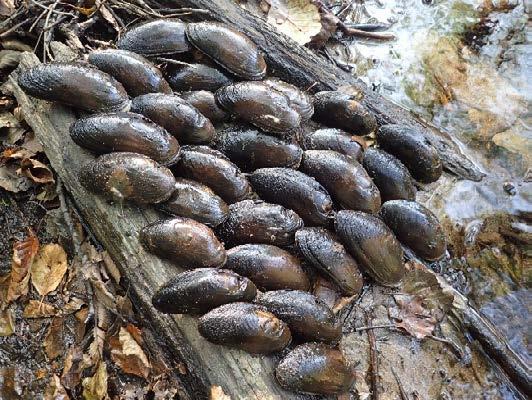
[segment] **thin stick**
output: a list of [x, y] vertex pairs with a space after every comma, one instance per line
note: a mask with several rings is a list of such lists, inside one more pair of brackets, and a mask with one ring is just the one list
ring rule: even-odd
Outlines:
[[395, 378], [399, 388], [401, 399], [402, 400], [409, 400], [409, 398], [398, 376], [393, 367], [392, 366], [391, 370]]
[[379, 400], [378, 385], [378, 361], [375, 336], [372, 327], [372, 323], [368, 313], [364, 311], [366, 322], [368, 327], [367, 332], [370, 349], [370, 366], [371, 382], [372, 400]]

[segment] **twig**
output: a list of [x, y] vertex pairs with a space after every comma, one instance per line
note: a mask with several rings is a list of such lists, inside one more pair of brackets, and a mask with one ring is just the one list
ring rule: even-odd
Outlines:
[[374, 326], [372, 325], [355, 328], [354, 332], [359, 332], [367, 330], [385, 328], [396, 328], [396, 325], [394, 324], [385, 324], [381, 325], [376, 325]]
[[371, 386], [372, 396], [372, 400], [379, 400], [378, 385], [379, 376], [378, 367], [378, 361], [375, 336], [372, 327], [372, 323], [368, 313], [364, 311], [366, 322], [368, 328], [367, 330], [368, 340], [370, 348], [370, 352], [369, 356], [370, 362]]
[[182, 61], [171, 59], [160, 57], [158, 57], [154, 59], [157, 60], [155, 61], [162, 63], [174, 64], [176, 65], [187, 66], [191, 64]]
[[392, 366], [391, 370], [395, 378], [399, 388], [401, 399], [402, 400], [409, 400], [409, 398], [398, 376], [393, 367]]
[[388, 32], [379, 32], [365, 31], [360, 29], [352, 28], [346, 25], [342, 21], [337, 23], [338, 28], [344, 35], [372, 39], [380, 40], [384, 41], [389, 40], [395, 40], [396, 36], [392, 33]]

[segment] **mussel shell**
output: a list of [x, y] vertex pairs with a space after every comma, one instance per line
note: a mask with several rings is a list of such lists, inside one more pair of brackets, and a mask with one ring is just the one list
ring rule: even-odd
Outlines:
[[214, 192], [227, 202], [232, 203], [242, 200], [250, 194], [251, 189], [247, 179], [233, 163], [220, 152], [205, 146], [184, 146], [181, 153], [181, 157], [178, 163], [175, 167], [176, 176], [179, 176], [195, 180], [204, 184], [211, 188]]
[[332, 150], [352, 157], [361, 163], [363, 155], [363, 148], [357, 140], [354, 140], [352, 136], [343, 130], [332, 128], [323, 128], [306, 134], [303, 139], [303, 142], [305, 150]]
[[185, 30], [186, 24], [178, 20], [162, 19], [158, 19], [137, 25], [127, 31], [117, 43], [117, 48], [131, 51], [146, 56], [168, 55], [185, 52], [191, 48], [185, 35]]
[[217, 69], [203, 64], [187, 64], [181, 66], [171, 67], [166, 74], [168, 80], [171, 86], [174, 90], [179, 92], [186, 91], [197, 91], [201, 90], [214, 91], [225, 85], [229, 84], [233, 81], [230, 79]]
[[200, 183], [190, 180], [182, 178], [177, 178], [174, 192], [168, 200], [160, 204], [159, 208], [165, 212], [174, 215], [193, 219], [212, 227], [215, 227], [223, 222], [227, 218], [228, 212], [228, 205], [208, 187]]
[[311, 118], [314, 112], [314, 108], [312, 99], [310, 95], [293, 85], [276, 78], [266, 78], [262, 82], [274, 89], [284, 94], [288, 97], [290, 105], [298, 112], [303, 120], [307, 120]]
[[180, 94], [180, 97], [196, 108], [201, 113], [213, 123], [222, 122], [227, 121], [231, 116], [227, 113], [216, 103], [213, 92], [201, 90], [203, 91], [196, 91], [184, 92]]
[[437, 217], [428, 209], [415, 201], [399, 200], [392, 200], [383, 204], [380, 214], [384, 221], [402, 243], [410, 248], [419, 256], [430, 261], [436, 260], [442, 257], [446, 250], [446, 240], [444, 231]]
[[413, 177], [417, 180], [424, 183], [429, 183], [438, 180], [442, 173], [442, 163], [437, 151], [429, 142], [420, 130], [409, 126], [389, 124], [380, 127], [377, 133], [377, 142], [382, 149], [396, 157], [407, 167]]
[[281, 246], [293, 244], [295, 232], [303, 226], [303, 221], [294, 211], [287, 209], [280, 205], [266, 203], [261, 201], [245, 200], [229, 206], [229, 215], [225, 222], [219, 226], [218, 231], [225, 242], [231, 245], [236, 245], [250, 243], [260, 243]]
[[328, 225], [333, 215], [333, 203], [327, 191], [315, 179], [310, 177], [299, 171], [285, 168], [264, 168], [254, 171], [249, 178], [254, 189], [263, 200], [283, 205], [285, 207], [293, 210], [304, 220], [307, 225], [320, 225], [324, 226]]
[[170, 170], [144, 155], [126, 152], [116, 152], [102, 155], [82, 167], [79, 172], [79, 178], [82, 185], [91, 192], [103, 195], [112, 199], [132, 201], [141, 204], [150, 204], [162, 202], [169, 198], [173, 192], [175, 184], [175, 179]]
[[390, 200], [400, 199], [415, 200], [417, 192], [414, 181], [407, 168], [395, 157], [382, 150], [374, 148], [368, 148], [364, 154], [363, 165], [369, 175], [379, 190], [383, 202]]
[[144, 247], [150, 252], [162, 258], [168, 259], [183, 268], [216, 267], [223, 265], [226, 259], [226, 253], [223, 245], [217, 238], [212, 230], [205, 225], [188, 218], [175, 217], [173, 219], [157, 221], [143, 228], [140, 233], [140, 240]]
[[336, 231], [348, 252], [353, 256], [363, 270], [367, 273], [378, 283], [387, 286], [398, 286], [405, 273], [405, 268], [403, 262], [403, 252], [400, 244], [390, 229], [378, 218], [372, 215], [357, 211], [343, 210], [337, 213], [335, 225]]
[[142, 56], [127, 50], [108, 49], [92, 51], [89, 55], [88, 58], [89, 63], [112, 76], [122, 84], [131, 97], [135, 97], [143, 94], [157, 92], [168, 93], [172, 93], [170, 86], [163, 76], [159, 69], [151, 62]]
[[192, 144], [209, 143], [214, 138], [215, 130], [211, 122], [194, 107], [183, 99], [176, 95], [169, 95], [161, 93], [150, 93], [133, 99], [131, 107], [131, 111], [142, 114], [154, 122], [160, 125], [177, 138], [181, 144]]
[[88, 65], [69, 63], [52, 63], [35, 66], [20, 73], [18, 83], [25, 93], [40, 99], [62, 103], [72, 107], [92, 112], [102, 112], [127, 111], [131, 105], [125, 88], [115, 79], [108, 74]]
[[314, 119], [325, 124], [330, 127], [342, 129], [350, 133], [362, 136], [369, 134], [377, 129], [377, 125], [375, 117], [369, 111], [366, 107], [359, 103], [355, 96], [337, 91], [325, 91], [316, 93], [314, 97]]
[[274, 315], [258, 305], [247, 303], [238, 302], [223, 305], [209, 312], [199, 319], [198, 326], [199, 333], [210, 342], [247, 351], [254, 354], [268, 354], [283, 350], [291, 341], [291, 334], [288, 326]]
[[245, 171], [252, 171], [259, 168], [270, 167], [281, 167], [296, 168], [299, 166], [303, 152], [301, 148], [295, 144], [288, 143], [278, 138], [269, 135], [263, 134], [256, 130], [251, 129], [228, 130], [218, 135], [215, 142], [216, 148], [223, 153], [233, 162]]
[[327, 347], [326, 345], [317, 343], [306, 343], [298, 346], [282, 359], [276, 368], [275, 375], [280, 385], [285, 389], [297, 392], [327, 395], [339, 394], [348, 392], [356, 377], [347, 364], [340, 350]]
[[227, 303], [242, 301], [252, 301], [256, 295], [256, 286], [248, 279], [228, 270], [213, 268], [200, 268], [183, 272], [173, 278], [158, 290], [152, 299], [152, 303], [157, 310], [169, 314], [202, 314], [212, 309]]
[[251, 41], [247, 36], [233, 28], [225, 24], [214, 22], [200, 22], [198, 23], [191, 23], [187, 25], [186, 33], [190, 43], [232, 74], [246, 80], [259, 80], [265, 77], [266, 73], [266, 63], [256, 44]]
[[97, 114], [81, 118], [74, 122], [70, 127], [71, 138], [80, 146], [99, 154], [114, 152], [130, 152], [143, 154], [162, 164], [167, 165], [176, 161], [179, 155], [179, 145], [176, 139], [163, 128], [155, 124], [140, 114], [120, 112], [118, 113], [111, 113]]
[[287, 323], [293, 335], [301, 338], [306, 341], [319, 341], [333, 343], [340, 341], [342, 333], [342, 325], [328, 306], [313, 295], [307, 292], [298, 290], [280, 290], [266, 292], [258, 295], [255, 302], [264, 307], [283, 321]]
[[343, 245], [339, 241], [335, 234], [323, 228], [311, 227], [307, 227], [301, 229], [296, 232], [295, 239], [296, 246], [301, 253], [309, 263], [324, 275], [333, 281], [342, 291], [344, 295], [352, 296], [360, 293], [363, 285], [363, 279], [357, 263], [347, 252]]
[[284, 289], [309, 290], [310, 284], [309, 279], [302, 268], [298, 259], [286, 251], [275, 246], [263, 244], [246, 244], [227, 249], [227, 260], [224, 267], [250, 279], [262, 290], [277, 290]]
[[301, 117], [297, 111], [290, 105], [289, 100], [284, 94], [272, 89], [266, 84], [262, 82], [240, 82], [234, 84], [225, 86], [216, 91], [215, 96], [216, 100], [225, 110], [241, 119], [254, 125], [267, 132], [279, 134], [291, 131], [300, 126], [301, 121]]
[[370, 213], [374, 213], [379, 210], [381, 203], [380, 194], [377, 188], [362, 166], [353, 158], [337, 152], [329, 150], [308, 150], [304, 152], [300, 170], [306, 174], [315, 178], [318, 182], [324, 186], [333, 199], [341, 208], [358, 210]]

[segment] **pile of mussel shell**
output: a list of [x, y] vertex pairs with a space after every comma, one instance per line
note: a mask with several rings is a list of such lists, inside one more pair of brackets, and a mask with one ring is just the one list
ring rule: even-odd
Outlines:
[[[162, 313], [199, 315], [198, 332], [210, 342], [259, 354], [270, 354], [290, 347], [274, 372], [281, 387], [298, 392], [333, 394], [349, 391], [354, 376], [337, 345], [342, 337], [342, 325], [329, 305], [313, 287], [313, 281], [326, 279], [342, 296], [359, 296], [365, 276], [377, 284], [398, 287], [405, 273], [403, 246], [425, 260], [438, 260], [446, 251], [446, 242], [440, 223], [430, 210], [415, 201], [418, 184], [436, 181], [443, 171], [439, 155], [414, 126], [378, 125], [374, 115], [355, 97], [337, 90], [311, 94], [267, 74], [267, 64], [260, 50], [247, 36], [227, 25], [213, 22], [185, 23], [178, 20], [157, 20], [137, 25], [124, 34], [113, 49], [95, 50], [79, 62], [44, 64], [22, 72], [17, 81], [25, 92], [37, 98], [62, 103], [79, 110], [80, 118], [70, 127], [71, 140], [98, 156], [80, 169], [80, 182], [91, 192], [116, 200], [152, 206], [172, 217], [152, 223], [139, 233], [144, 249], [185, 269], [160, 287], [153, 298], [153, 306]], [[161, 70], [154, 64], [160, 56], [173, 60]], [[363, 137], [374, 133], [377, 146], [368, 147]]]

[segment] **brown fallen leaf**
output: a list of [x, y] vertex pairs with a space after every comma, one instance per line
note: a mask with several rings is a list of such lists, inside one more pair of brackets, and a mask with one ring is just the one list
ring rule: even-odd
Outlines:
[[19, 176], [16, 171], [19, 168], [15, 165], [11, 165], [10, 164], [6, 165], [0, 166], [0, 187], [7, 191], [15, 193], [28, 191], [32, 185], [31, 180], [24, 176]]
[[30, 158], [24, 158], [21, 162], [20, 174], [30, 178], [33, 182], [42, 184], [51, 183], [55, 182], [52, 172], [48, 166], [37, 160]]
[[0, 0], [0, 15], [5, 16], [10, 16], [15, 10], [16, 9], [14, 0]]
[[13, 317], [11, 310], [7, 309], [3, 309], [5, 310], [0, 310], [0, 337], [5, 336], [9, 336], [13, 334], [15, 329]]
[[58, 317], [53, 319], [43, 343], [44, 348], [49, 360], [53, 360], [63, 353], [63, 330], [64, 318]]
[[[0, 115], [0, 137], [5, 138], [8, 144], [14, 144], [21, 139], [25, 131], [25, 130], [20, 123], [11, 112], [6, 112], [1, 114]], [[20, 52], [14, 52], [10, 50], [0, 50], [0, 70], [5, 63], [7, 54], [5, 52], [10, 52], [18, 54], [20, 58]]]
[[44, 296], [53, 291], [56, 290], [66, 272], [68, 267], [67, 256], [63, 248], [58, 244], [45, 244], [39, 251], [33, 263], [31, 270], [31, 274], [32, 284], [40, 295]]
[[35, 300], [30, 300], [26, 306], [23, 312], [23, 318], [41, 318], [50, 317], [56, 315], [57, 311], [54, 306], [48, 303]]
[[310, 42], [312, 37], [320, 33], [322, 28], [321, 19], [318, 7], [310, 0], [269, 0], [271, 6], [268, 13], [267, 21], [270, 25], [274, 26], [281, 32], [300, 44], [305, 44]]
[[6, 300], [8, 303], [19, 298], [21, 296], [27, 294], [30, 275], [30, 268], [37, 253], [39, 248], [39, 242], [36, 236], [31, 232], [27, 239], [15, 243], [13, 252], [12, 265], [10, 276], [10, 282], [8, 288]]
[[75, 346], [68, 349], [64, 362], [64, 366], [61, 377], [61, 381], [64, 386], [69, 389], [73, 389], [80, 383], [81, 377], [82, 372], [85, 367], [83, 360], [83, 354], [80, 348]]
[[210, 389], [210, 400], [231, 400], [231, 397], [225, 394], [222, 387], [217, 385], [213, 385]]
[[107, 397], [107, 379], [108, 377], [105, 363], [104, 361], [100, 361], [94, 375], [90, 377], [85, 378], [82, 380], [83, 392], [83, 396], [84, 400], [102, 400]]
[[146, 379], [149, 375], [151, 370], [151, 366], [147, 357], [136, 338], [135, 338], [131, 332], [136, 334], [141, 332], [137, 328], [131, 325], [129, 329], [121, 327], [118, 335], [111, 338], [109, 342], [111, 347], [111, 358], [124, 372], [142, 377]]
[[51, 379], [47, 388], [45, 392], [44, 400], [69, 400], [70, 398], [68, 395], [66, 390], [61, 383], [60, 378], [54, 374]]

